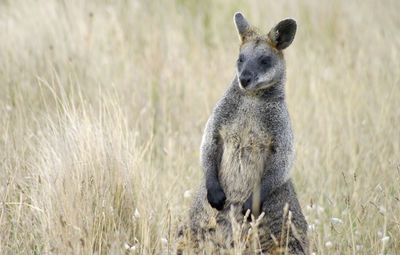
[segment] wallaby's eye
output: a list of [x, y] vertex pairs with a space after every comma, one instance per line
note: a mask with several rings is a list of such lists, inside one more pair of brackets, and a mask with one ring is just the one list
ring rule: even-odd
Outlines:
[[239, 62], [237, 63], [243, 63], [244, 61], [244, 56], [243, 55], [239, 55], [239, 57], [237, 61]]
[[272, 60], [270, 56], [263, 56], [261, 57], [260, 58], [260, 64], [264, 66], [269, 67], [271, 66], [271, 62]]

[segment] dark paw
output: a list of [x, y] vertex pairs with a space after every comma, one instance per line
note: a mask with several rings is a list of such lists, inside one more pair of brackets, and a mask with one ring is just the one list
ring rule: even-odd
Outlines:
[[212, 207], [218, 210], [222, 210], [226, 199], [226, 197], [221, 187], [218, 184], [218, 186], [211, 188], [207, 190], [207, 197], [208, 201]]
[[251, 216], [250, 216], [252, 212], [252, 194], [246, 201], [243, 205], [242, 210], [242, 214], [244, 215], [246, 214], [248, 210], [250, 210], [250, 214], [248, 218], [246, 219], [251, 220]]

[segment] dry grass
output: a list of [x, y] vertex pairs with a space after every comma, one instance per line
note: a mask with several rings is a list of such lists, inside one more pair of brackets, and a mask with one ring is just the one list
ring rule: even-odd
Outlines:
[[191, 198], [202, 178], [198, 155], [203, 127], [214, 105], [232, 79], [239, 42], [232, 21], [233, 12], [242, 10], [252, 23], [267, 30], [280, 19], [289, 16], [298, 20], [299, 28], [295, 42], [286, 52], [288, 71], [287, 91], [289, 108], [295, 131], [297, 156], [292, 174], [303, 209], [310, 225], [309, 235], [313, 252], [320, 254], [398, 254], [400, 247], [400, 36], [399, 1], [345, 1], [323, 2], [315, 0], [297, 2], [279, 1], [172, 0], [168, 1], [38, 1], [5, 0], [0, 5], [0, 254], [162, 254], [177, 243], [172, 235], [188, 214]]

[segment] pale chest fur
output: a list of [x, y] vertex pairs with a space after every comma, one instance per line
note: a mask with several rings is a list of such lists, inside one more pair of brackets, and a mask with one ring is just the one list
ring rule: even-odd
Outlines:
[[269, 149], [271, 138], [261, 120], [260, 112], [255, 109], [260, 106], [255, 102], [250, 100], [244, 101], [239, 107], [235, 118], [228, 123], [222, 126], [219, 133], [222, 141], [223, 151], [219, 173], [219, 180], [226, 195], [228, 202], [234, 203], [237, 202], [244, 202], [250, 195], [254, 188], [260, 181], [264, 171]]

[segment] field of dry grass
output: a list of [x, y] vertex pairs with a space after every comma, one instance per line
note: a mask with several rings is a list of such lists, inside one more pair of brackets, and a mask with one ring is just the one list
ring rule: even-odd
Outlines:
[[266, 32], [279, 20], [286, 17], [296, 18], [299, 27], [295, 42], [286, 50], [287, 72], [287, 101], [294, 129], [297, 155], [292, 174], [300, 202], [309, 223], [309, 238], [314, 254], [400, 254], [400, 33], [399, 0], [337, 1], [229, 1], [225, 0], [115, 1], [43, 1], [4, 0], [0, 2], [0, 254], [166, 254], [176, 243], [175, 232], [187, 216], [193, 195], [201, 181], [203, 173], [199, 165], [199, 146], [204, 125], [214, 105], [233, 78], [239, 43], [231, 17], [237, 11], [242, 11], [252, 23]]

